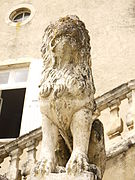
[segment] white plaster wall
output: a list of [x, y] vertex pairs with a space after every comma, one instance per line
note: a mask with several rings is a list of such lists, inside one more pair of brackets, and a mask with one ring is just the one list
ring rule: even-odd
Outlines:
[[[96, 96], [100, 95], [105, 92], [123, 83], [135, 78], [135, 0], [65, 0], [22, 0], [1, 0], [0, 3], [0, 66], [5, 65], [24, 62], [29, 62], [33, 59], [41, 59], [40, 53], [41, 39], [44, 30], [50, 21], [54, 21], [60, 17], [70, 14], [74, 14], [79, 16], [81, 20], [83, 20], [90, 33], [92, 50], [91, 50], [93, 66], [93, 73], [97, 91]], [[111, 179], [110, 176], [114, 179], [121, 177], [122, 180], [130, 180], [134, 179], [133, 174], [134, 169], [131, 168], [134, 166], [132, 158], [135, 154], [133, 153], [128, 159], [128, 155], [124, 162], [121, 158], [108, 161], [104, 179]], [[20, 25], [15, 27], [8, 25], [5, 20], [9, 11], [15, 6], [22, 3], [32, 4], [35, 10], [35, 14], [33, 18], [30, 22], [23, 26]], [[25, 128], [25, 124], [28, 125], [25, 123], [21, 126]], [[119, 165], [112, 166], [117, 162]]]
[[135, 160], [135, 147], [133, 147], [135, 146], [131, 147], [128, 151], [124, 152], [119, 155], [108, 160], [106, 165], [106, 169], [104, 175], [103, 180], [133, 180], [135, 179], [135, 162], [134, 164]]
[[[60, 1], [52, 0], [47, 1], [43, 0], [17, 0], [9, 1], [1, 0], [0, 7], [0, 65], [11, 63], [9, 59], [14, 59], [14, 63], [19, 62], [18, 58], [25, 57], [36, 58], [40, 58], [40, 53], [41, 39], [44, 30], [50, 21], [53, 21], [62, 16], [69, 14], [75, 14], [79, 16], [81, 20], [85, 21], [86, 26], [90, 33], [92, 50], [91, 50], [93, 65], [93, 72], [97, 91], [96, 95], [100, 95], [105, 92], [131, 79], [135, 78], [135, 59], [134, 61], [135, 53], [134, 47], [135, 41], [135, 1], [133, 0], [92, 0], [58, 0]], [[5, 23], [5, 19], [10, 9], [21, 3], [27, 3], [32, 4], [35, 10], [35, 14], [33, 18], [30, 22], [23, 26], [12, 27]]]

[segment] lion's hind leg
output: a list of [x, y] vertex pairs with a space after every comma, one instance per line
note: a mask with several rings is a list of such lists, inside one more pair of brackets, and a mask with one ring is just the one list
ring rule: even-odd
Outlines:
[[103, 174], [105, 169], [106, 159], [105, 147], [104, 138], [104, 132], [103, 125], [100, 120], [96, 119], [93, 123], [92, 126], [90, 138], [89, 145], [88, 155], [90, 162], [90, 171], [92, 171], [96, 174], [97, 174], [99, 179], [102, 179]]

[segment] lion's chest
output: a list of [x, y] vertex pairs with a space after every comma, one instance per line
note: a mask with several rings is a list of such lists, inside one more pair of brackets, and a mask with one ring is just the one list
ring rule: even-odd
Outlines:
[[79, 110], [81, 108], [85, 106], [88, 106], [89, 102], [89, 98], [87, 99], [77, 100], [79, 99], [72, 99], [68, 98], [64, 97], [66, 98], [57, 98], [59, 99], [50, 98], [46, 100], [47, 99], [41, 99], [40, 102], [40, 108], [41, 112], [45, 114], [51, 121], [59, 127], [63, 129], [68, 129], [72, 120], [73, 114]]

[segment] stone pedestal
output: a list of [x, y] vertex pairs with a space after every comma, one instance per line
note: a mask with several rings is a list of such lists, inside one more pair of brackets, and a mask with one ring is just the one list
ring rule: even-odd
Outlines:
[[87, 173], [83, 173], [79, 175], [74, 176], [72, 175], [68, 175], [65, 173], [57, 173], [59, 174], [55, 173], [52, 173], [47, 176], [42, 176], [42, 177], [40, 176], [34, 177], [33, 176], [31, 180], [98, 180], [96, 175], [95, 175], [91, 172], [85, 172]]

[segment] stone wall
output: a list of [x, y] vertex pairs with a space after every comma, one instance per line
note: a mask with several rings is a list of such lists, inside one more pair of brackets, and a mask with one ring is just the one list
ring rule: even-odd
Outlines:
[[[27, 61], [29, 61], [29, 58], [40, 58], [40, 51], [41, 39], [44, 30], [48, 23], [68, 14], [76, 14], [79, 18], [85, 22], [87, 28], [90, 32], [92, 49], [91, 51], [93, 63], [93, 72], [97, 91], [97, 95], [107, 91], [135, 77], [134, 71], [135, 71], [134, 61], [135, 51], [134, 52], [135, 33], [134, 28], [135, 30], [135, 4], [134, 0], [113, 0], [90, 0], [92, 1], [84, 0], [68, 0], [70, 1], [62, 0], [57, 1], [55, 0], [46, 1], [42, 0], [37, 1], [35, 0], [14, 0], [12, 1], [8, 0], [6, 1], [2, 0], [0, 6], [0, 25], [1, 23], [0, 36], [1, 41], [0, 44], [0, 64], [17, 63], [23, 61], [22, 57], [27, 57]], [[10, 10], [11, 9], [21, 3], [32, 4], [35, 10], [35, 14], [31, 21], [24, 25], [20, 25], [15, 27], [11, 26], [6, 23], [6, 19]]]
[[122, 180], [134, 180], [135, 178], [135, 162], [134, 164], [135, 160], [135, 148], [134, 146], [129, 149], [129, 150], [122, 153], [117, 156], [112, 158], [108, 160], [106, 165], [106, 169], [103, 180], [112, 180], [116, 179], [117, 180], [117, 179]]
[[[0, 33], [0, 67], [4, 65], [19, 63], [29, 62], [33, 59], [40, 59], [41, 57], [40, 53], [41, 39], [44, 30], [50, 21], [54, 21], [60, 17], [70, 14], [74, 14], [84, 21], [88, 30], [90, 31], [92, 49], [91, 50], [94, 78], [97, 91], [97, 96], [108, 91], [121, 84], [135, 78], [135, 65], [134, 61], [135, 53], [134, 49], [135, 39], [135, 0], [91, 0], [58, 0], [60, 1], [52, 0], [47, 1], [41, 0], [12, 0], [14, 1], [6, 0], [1, 0], [0, 7], [0, 26], [1, 24]], [[106, 173], [105, 171], [104, 180], [118, 179], [123, 180], [135, 180], [134, 168], [135, 166], [134, 155], [134, 145], [133, 147], [119, 155], [107, 160]], [[6, 21], [10, 10], [21, 3], [31, 4], [35, 10], [35, 13], [31, 21], [24, 25], [10, 26]], [[4, 165], [5, 169], [7, 169], [7, 164]], [[22, 155], [21, 160], [24, 159]]]

